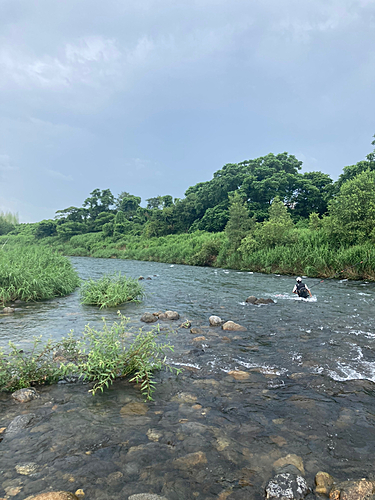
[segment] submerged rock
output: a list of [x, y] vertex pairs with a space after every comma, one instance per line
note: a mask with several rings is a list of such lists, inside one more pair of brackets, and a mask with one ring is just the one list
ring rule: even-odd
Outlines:
[[75, 494], [68, 492], [63, 491], [59, 491], [57, 492], [48, 492], [35, 495], [37, 496], [33, 496], [27, 497], [27, 499], [25, 500], [78, 500], [78, 498]]
[[175, 459], [173, 462], [174, 466], [179, 469], [183, 470], [187, 470], [195, 466], [207, 463], [207, 459], [205, 453], [200, 451], [199, 452], [191, 453], [183, 457]]
[[28, 402], [34, 399], [36, 399], [40, 397], [37, 392], [34, 388], [25, 388], [16, 391], [12, 394], [12, 398], [19, 402], [23, 403]]
[[256, 302], [257, 298], [254, 296], [249, 296], [246, 300], [247, 304], [248, 303], [254, 304]]
[[150, 313], [146, 313], [148, 312], [144, 313], [140, 319], [143, 322], [148, 323], [152, 323], [157, 321], [158, 317]]
[[[282, 457], [274, 462], [273, 465], [277, 472], [285, 472], [285, 467], [290, 465], [294, 467], [297, 474], [300, 472], [303, 476], [305, 473], [303, 461], [301, 457], [296, 455], [297, 454], [289, 454], [283, 457]], [[292, 470], [288, 470], [289, 473]], [[280, 469], [282, 468], [283, 470]]]
[[213, 315], [209, 317], [209, 322], [211, 326], [220, 326], [223, 322], [221, 318], [217, 316]]
[[163, 496], [158, 496], [160, 495], [149, 493], [142, 493], [138, 494], [135, 494], [128, 497], [128, 500], [167, 500], [167, 498]]
[[232, 370], [228, 372], [228, 374], [237, 380], [245, 380], [249, 378], [250, 377], [249, 373], [244, 371], [238, 370]]
[[23, 475], [29, 475], [37, 473], [40, 469], [40, 467], [36, 463], [30, 462], [31, 463], [20, 464], [15, 467], [17, 473]]
[[194, 335], [201, 335], [206, 332], [200, 328], [194, 327], [190, 329], [190, 333]]
[[256, 305], [263, 304], [267, 304], [274, 303], [274, 301], [270, 298], [265, 299], [263, 298], [258, 298], [255, 302]]
[[289, 472], [283, 472], [275, 475], [268, 483], [265, 490], [267, 499], [273, 500], [301, 500], [310, 492], [309, 488], [304, 478], [300, 475], [293, 474]]
[[148, 412], [149, 408], [148, 407], [145, 403], [135, 402], [131, 403], [129, 403], [121, 408], [119, 413], [123, 416], [127, 416], [144, 415]]
[[31, 413], [28, 414], [20, 415], [14, 418], [7, 428], [5, 432], [6, 435], [12, 435], [16, 434], [29, 425], [33, 420], [36, 416], [35, 414]]
[[338, 484], [333, 487], [329, 495], [330, 500], [372, 500], [375, 490], [375, 482], [371, 481], [365, 478], [355, 481], [346, 481]]
[[145, 277], [141, 276], [137, 279], [140, 280], [144, 280], [144, 278]]
[[232, 321], [227, 321], [227, 322], [223, 324], [222, 329], [228, 331], [247, 331], [247, 328]]

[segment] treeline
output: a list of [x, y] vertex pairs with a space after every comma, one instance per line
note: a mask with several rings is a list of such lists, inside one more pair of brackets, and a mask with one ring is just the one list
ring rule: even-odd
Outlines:
[[[141, 198], [124, 191], [116, 199], [109, 189], [95, 189], [80, 207], [70, 207], [58, 211], [54, 220], [45, 220], [39, 223], [14, 225], [9, 235], [28, 235], [44, 243], [52, 244], [68, 254], [131, 258], [203, 265], [213, 265], [273, 272], [304, 272], [310, 275], [327, 275], [339, 264], [351, 263], [355, 255], [365, 253], [371, 263], [375, 233], [375, 150], [364, 159], [352, 166], [346, 166], [336, 182], [322, 171], [300, 173], [302, 163], [289, 153], [273, 154], [235, 164], [228, 164], [216, 172], [210, 181], [199, 183], [187, 189], [184, 199], [177, 199], [167, 195], [146, 199], [147, 207], [141, 207]], [[361, 273], [371, 278], [375, 263]]]

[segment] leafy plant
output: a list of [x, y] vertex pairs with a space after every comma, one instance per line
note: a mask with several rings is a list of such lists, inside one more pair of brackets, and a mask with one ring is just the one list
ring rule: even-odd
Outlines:
[[81, 286], [81, 303], [87, 305], [98, 305], [102, 308], [111, 307], [121, 304], [125, 302], [134, 301], [144, 296], [144, 290], [137, 279], [129, 278], [124, 275], [122, 277], [121, 273], [110, 275], [105, 275], [97, 281], [91, 279]]
[[35, 337], [31, 351], [20, 350], [15, 344], [9, 342], [10, 350], [6, 355], [0, 348], [0, 391], [11, 391], [39, 384], [52, 384], [65, 377], [73, 377], [95, 383], [89, 391], [94, 395], [99, 390], [103, 392], [104, 388], [110, 386], [116, 378], [131, 377], [130, 380], [140, 384], [141, 392], [147, 399], [151, 399], [155, 386], [153, 372], [164, 368], [179, 374], [180, 370], [169, 366], [166, 360], [166, 351], [173, 351], [173, 347], [168, 343], [158, 343], [158, 327], [146, 332], [140, 331], [133, 341], [132, 335], [127, 329], [128, 319], [118, 312], [119, 320], [109, 327], [103, 317], [103, 330], [97, 330], [87, 325], [81, 337], [75, 338], [72, 332], [57, 343], [50, 339], [43, 345], [41, 337]]

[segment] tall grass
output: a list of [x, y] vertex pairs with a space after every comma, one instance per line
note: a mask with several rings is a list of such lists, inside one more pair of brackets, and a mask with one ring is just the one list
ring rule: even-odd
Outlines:
[[56, 296], [61, 296], [68, 295], [78, 286], [80, 281], [76, 272], [67, 258], [58, 254], [50, 249], [37, 246], [6, 245], [0, 243], [0, 301], [4, 304], [19, 299], [25, 301], [38, 301], [52, 298]]
[[109, 275], [105, 275], [97, 281], [91, 279], [83, 284], [80, 291], [82, 304], [89, 305], [98, 305], [102, 308], [113, 307], [123, 303], [136, 300], [144, 296], [144, 289], [137, 279], [127, 277], [120, 274]]
[[0, 211], [0, 219], [4, 220], [4, 221], [9, 223], [15, 225], [19, 223], [19, 217], [18, 213], [6, 212]]

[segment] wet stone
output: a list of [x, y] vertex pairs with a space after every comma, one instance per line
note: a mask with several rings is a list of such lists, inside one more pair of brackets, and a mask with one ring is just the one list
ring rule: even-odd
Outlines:
[[182, 392], [172, 397], [171, 401], [180, 403], [184, 403], [191, 404], [196, 402], [197, 401], [197, 397], [194, 395], [188, 393]]
[[180, 317], [179, 313], [176, 311], [165, 311], [166, 319], [171, 320], [178, 320]]
[[79, 498], [74, 494], [69, 492], [63, 491], [60, 491], [56, 492], [49, 492], [38, 494], [35, 496], [31, 496], [25, 499], [26, 500], [76, 500]]
[[289, 454], [277, 460], [273, 463], [273, 467], [275, 468], [277, 472], [281, 472], [280, 469], [285, 467], [286, 466], [291, 465], [295, 467], [300, 473], [304, 475], [305, 473], [303, 462], [302, 458], [301, 457], [294, 454]]
[[316, 494], [323, 494], [327, 496], [328, 496], [332, 488], [334, 481], [331, 475], [325, 472], [320, 471], [316, 474], [315, 478], [315, 482], [316, 486], [315, 491]]
[[246, 300], [247, 304], [248, 303], [254, 304], [256, 302], [257, 298], [254, 296], [249, 296]]
[[333, 487], [331, 491], [329, 496], [330, 500], [372, 500], [375, 490], [375, 483], [367, 479], [362, 479], [355, 481], [346, 481], [338, 484]]
[[39, 398], [39, 396], [37, 392], [34, 388], [25, 388], [16, 391], [12, 394], [12, 398], [17, 401], [23, 403], [31, 401], [31, 400]]
[[203, 336], [197, 336], [199, 337], [195, 337], [191, 340], [194, 342], [201, 342], [206, 340], [207, 339]]
[[128, 497], [128, 500], [167, 500], [167, 498], [163, 496], [158, 496], [160, 495], [149, 493], [142, 493], [138, 494], [135, 494]]
[[302, 476], [293, 474], [286, 472], [275, 475], [273, 479], [270, 480], [266, 487], [266, 498], [272, 500], [301, 500], [309, 493], [309, 489], [305, 480]]
[[194, 335], [201, 335], [205, 333], [201, 328], [194, 327], [190, 329], [190, 333]]
[[206, 456], [204, 452], [198, 451], [200, 452], [191, 453], [183, 457], [174, 460], [173, 463], [176, 468], [183, 470], [187, 470], [198, 465], [206, 464], [207, 460]]
[[140, 320], [143, 322], [148, 323], [152, 323], [157, 321], [158, 317], [154, 315], [151, 313], [145, 313], [141, 316]]
[[222, 325], [222, 329], [228, 331], [247, 331], [247, 328], [232, 321], [228, 321]]
[[223, 322], [221, 318], [217, 316], [213, 315], [209, 317], [209, 322], [211, 326], [220, 326]]

